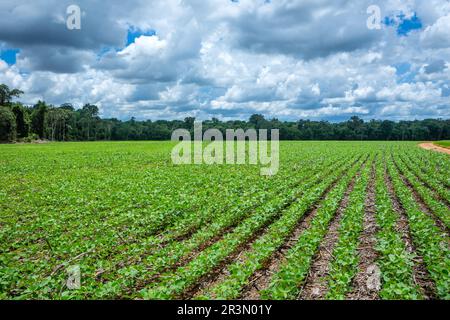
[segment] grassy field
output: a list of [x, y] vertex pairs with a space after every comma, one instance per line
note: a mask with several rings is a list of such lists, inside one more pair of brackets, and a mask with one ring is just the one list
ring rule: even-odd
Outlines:
[[[450, 262], [449, 239], [450, 213], [450, 158], [446, 155], [421, 149], [414, 143], [358, 142], [281, 142], [279, 174], [271, 177], [261, 177], [258, 166], [246, 165], [172, 165], [170, 154], [173, 142], [95, 142], [89, 143], [54, 143], [39, 145], [0, 145], [0, 298], [5, 299], [248, 299], [450, 299]], [[75, 266], [81, 269], [81, 288], [72, 290], [67, 287], [68, 269]]]
[[440, 142], [435, 142], [436, 145], [441, 146], [446, 148], [450, 148], [450, 141], [438, 141]]

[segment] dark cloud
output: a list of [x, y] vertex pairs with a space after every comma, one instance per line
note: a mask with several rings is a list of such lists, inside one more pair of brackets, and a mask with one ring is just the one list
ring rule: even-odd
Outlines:
[[127, 99], [128, 102], [147, 101], [155, 101], [159, 99], [159, 92], [163, 90], [165, 88], [159, 84], [146, 84], [144, 85], [136, 85], [134, 90], [133, 92]]
[[2, 17], [7, 17], [9, 18], [0, 20], [0, 40], [13, 46], [27, 47], [49, 45], [49, 46], [68, 47], [75, 49], [96, 49], [106, 46], [124, 46], [127, 32], [125, 26], [121, 26], [111, 13], [111, 6], [106, 2], [78, 1], [82, 14], [80, 30], [69, 30], [66, 26], [66, 10], [68, 6], [73, 4], [73, 1], [45, 1], [39, 0], [25, 5], [21, 4], [16, 1], [8, 1], [0, 8]]
[[82, 11], [81, 30], [69, 30], [66, 26], [66, 9], [74, 1], [46, 1], [38, 0], [31, 3], [23, 4], [16, 1], [5, 1], [0, 8], [0, 16], [9, 18], [0, 20], [0, 41], [8, 47], [21, 49], [21, 58], [30, 62], [26, 65], [33, 70], [45, 70], [58, 73], [63, 72], [78, 72], [82, 70], [82, 64], [86, 62], [86, 51], [94, 52], [103, 47], [120, 47], [125, 44], [126, 28], [118, 23], [111, 14], [111, 9], [115, 5], [109, 5], [105, 2], [79, 1], [78, 3]]
[[66, 48], [47, 46], [34, 46], [31, 48], [27, 47], [21, 52], [19, 56], [21, 60], [19, 66], [23, 67], [24, 70], [43, 71], [51, 71], [57, 73], [75, 73], [83, 71], [85, 66], [90, 65], [94, 60], [95, 55], [88, 51], [83, 51]]
[[316, 1], [274, 2], [265, 4], [265, 6], [276, 6], [275, 10], [267, 11], [260, 7], [255, 8], [252, 12], [245, 12], [229, 21], [232, 35], [237, 46], [246, 50], [261, 53], [261, 52], [287, 54], [302, 58], [309, 59], [319, 57], [324, 57], [337, 52], [350, 52], [362, 48], [368, 47], [380, 38], [381, 34], [368, 29], [366, 25], [367, 18], [365, 0], [358, 3], [353, 1], [337, 0], [325, 7], [323, 1]]
[[425, 73], [429, 74], [436, 73], [443, 71], [446, 67], [446, 64], [444, 60], [437, 60], [425, 66]]
[[433, 7], [392, 0], [379, 0], [383, 16], [398, 17], [399, 12], [404, 14], [402, 29], [415, 32], [401, 32], [384, 24], [382, 30], [369, 30], [366, 25], [368, 16], [366, 9], [374, 1], [328, 0], [249, 0], [243, 1], [205, 0], [156, 0], [104, 1], [76, 0], [83, 13], [81, 30], [67, 30], [66, 25], [66, 7], [75, 3], [71, 0], [1, 0], [0, 8], [0, 49], [4, 52], [18, 51], [16, 64], [9, 58], [0, 59], [0, 82], [23, 89], [26, 93], [23, 98], [30, 103], [42, 98], [51, 103], [73, 102], [76, 106], [88, 102], [97, 103], [105, 116], [148, 118], [182, 118], [190, 114], [199, 117], [248, 118], [253, 112], [283, 119], [311, 118], [332, 120], [344, 119], [353, 114], [366, 118], [370, 117], [398, 119], [431, 116], [449, 116], [449, 77], [445, 65], [450, 59], [448, 27], [450, 20], [450, 8], [447, 0], [433, 0]]

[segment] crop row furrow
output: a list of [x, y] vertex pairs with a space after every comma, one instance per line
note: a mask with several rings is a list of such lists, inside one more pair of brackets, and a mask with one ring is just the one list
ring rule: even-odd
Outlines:
[[[289, 189], [287, 194], [281, 192], [273, 197], [271, 200], [255, 210], [248, 216], [237, 209], [219, 217], [210, 224], [206, 225], [193, 234], [191, 237], [182, 241], [174, 241], [161, 248], [161, 239], [152, 239], [153, 243], [149, 243], [147, 246], [155, 250], [139, 264], [123, 268], [122, 274], [127, 275], [111, 281], [99, 287], [98, 292], [100, 296], [123, 293], [123, 290], [135, 290], [140, 287], [144, 287], [149, 283], [155, 280], [163, 272], [180, 266], [195, 258], [195, 256], [214, 243], [220, 240], [224, 234], [233, 230], [235, 226], [239, 227], [239, 223], [251, 220], [261, 215], [269, 216], [278, 214], [282, 209], [291, 203], [306, 190], [313, 186], [332, 172], [341, 166], [341, 162], [338, 162], [333, 165], [326, 172], [322, 172], [322, 167], [305, 168], [300, 175], [295, 178], [299, 180], [294, 188]], [[303, 179], [299, 178], [303, 175]]]
[[[352, 281], [353, 281], [358, 272], [358, 265], [362, 259], [358, 252], [358, 248], [360, 244], [360, 237], [364, 229], [365, 203], [366, 195], [366, 191], [368, 187], [369, 174], [373, 164], [370, 165], [366, 165], [362, 171], [349, 198], [347, 206], [344, 212], [339, 231], [339, 237], [332, 255], [335, 258], [330, 262], [329, 273], [327, 279], [329, 291], [326, 295], [326, 299], [344, 299], [351, 290]], [[362, 291], [362, 288], [355, 288], [358, 289]], [[373, 161], [373, 155], [371, 161]]]
[[448, 206], [450, 206], [450, 190], [444, 187], [441, 182], [439, 182], [431, 172], [426, 174], [422, 171], [418, 165], [412, 162], [411, 158], [405, 157], [400, 156], [400, 158], [404, 163], [406, 168], [415, 174], [418, 179], [426, 186], [435, 192], [442, 202], [443, 201]]
[[407, 157], [410, 163], [411, 163], [416, 167], [424, 174], [428, 176], [436, 178], [439, 182], [441, 184], [448, 189], [450, 189], [450, 178], [448, 174], [450, 167], [447, 160], [445, 155], [442, 155], [435, 152], [429, 152], [422, 150], [418, 150], [414, 153], [411, 149], [406, 152], [406, 150], [400, 154], [403, 157]]
[[330, 192], [322, 203], [311, 223], [310, 227], [301, 234], [297, 242], [289, 251], [286, 257], [286, 260], [272, 278], [269, 286], [262, 293], [262, 298], [277, 299], [292, 299], [298, 297], [300, 290], [309, 271], [310, 265], [319, 246], [328, 229], [328, 226], [333, 217], [347, 195], [346, 190], [351, 189], [356, 175], [360, 168], [357, 166], [348, 171], [347, 175], [339, 181], [338, 185]]
[[445, 205], [435, 198], [433, 193], [426, 187], [423, 184], [412, 172], [408, 170], [404, 162], [394, 161], [396, 168], [400, 171], [402, 179], [404, 180], [410, 189], [413, 193], [415, 197], [422, 206], [423, 211], [428, 211], [433, 217], [436, 221], [436, 224], [445, 232], [449, 233], [450, 221], [450, 209]]
[[446, 299], [450, 299], [450, 284], [448, 281], [448, 273], [450, 269], [450, 251], [448, 247], [447, 235], [440, 230], [435, 224], [435, 221], [428, 215], [422, 211], [408, 188], [401, 179], [399, 171], [395, 167], [391, 155], [388, 159], [387, 164], [389, 174], [391, 177], [395, 192], [408, 218], [413, 241], [418, 251], [423, 258], [432, 279], [435, 283], [436, 287], [436, 294], [441, 298]]
[[[274, 212], [267, 212], [267, 213], [256, 215], [245, 221], [240, 225], [231, 233], [227, 234], [223, 239], [207, 249], [187, 265], [176, 270], [175, 272], [161, 276], [162, 282], [151, 285], [143, 294], [144, 297], [150, 299], [161, 299], [175, 297], [180, 295], [192, 286], [202, 277], [210, 272], [223, 260], [229, 255], [233, 253], [237, 248], [251, 238], [252, 235], [266, 225], [268, 221], [273, 216]], [[312, 188], [312, 194], [318, 198], [336, 178], [336, 174], [325, 177], [322, 182]], [[308, 196], [302, 197], [309, 200], [312, 195], [308, 192]], [[296, 201], [283, 208], [284, 209]]]
[[313, 190], [303, 196], [301, 201], [294, 204], [289, 208], [277, 222], [270, 226], [265, 234], [252, 244], [251, 248], [242, 255], [239, 260], [226, 268], [225, 272], [226, 276], [218, 283], [203, 291], [199, 298], [230, 299], [237, 298], [241, 293], [243, 288], [250, 283], [250, 279], [255, 272], [265, 266], [267, 262], [286, 240], [286, 239], [292, 232], [301, 219], [308, 215], [308, 212], [318, 200], [317, 195], [321, 193], [323, 186], [318, 186], [318, 190]]
[[[379, 258], [377, 262], [380, 267], [382, 277], [380, 295], [381, 299], [418, 299], [423, 298], [419, 287], [415, 282], [419, 277], [415, 276], [415, 270], [419, 267], [413, 258], [417, 258], [413, 251], [408, 226], [398, 228], [403, 217], [403, 213], [392, 190], [391, 194], [388, 189], [393, 189], [391, 181], [387, 175], [385, 159], [383, 157], [383, 165], [376, 167], [376, 207], [377, 213], [376, 218], [379, 229], [377, 236], [377, 244], [376, 249], [379, 253]], [[397, 213], [394, 207], [394, 204], [398, 206]]]

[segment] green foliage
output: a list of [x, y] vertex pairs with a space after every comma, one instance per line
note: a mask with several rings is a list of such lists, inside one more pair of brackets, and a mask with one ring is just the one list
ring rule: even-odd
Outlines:
[[356, 182], [353, 190], [349, 196], [349, 200], [346, 208], [344, 211], [339, 230], [339, 237], [332, 254], [334, 258], [331, 263], [329, 268], [330, 272], [328, 279], [328, 283], [329, 291], [327, 295], [327, 299], [344, 299], [346, 294], [351, 290], [351, 281], [357, 273], [359, 260], [358, 253], [359, 238], [364, 226], [363, 222], [364, 218], [366, 192], [368, 185], [369, 176], [372, 166], [373, 159], [367, 162]]
[[435, 281], [437, 289], [437, 295], [441, 298], [446, 299], [450, 299], [450, 283], [449, 279], [450, 253], [448, 246], [448, 236], [436, 226], [432, 218], [421, 210], [418, 204], [411, 193], [401, 179], [399, 171], [395, 167], [391, 156], [387, 161], [389, 173], [392, 178], [395, 191], [409, 219], [410, 226], [414, 242], [418, 250], [423, 257], [429, 271], [431, 278]]
[[[279, 268], [266, 279], [268, 284], [261, 293], [265, 298], [284, 299], [296, 298], [310, 271], [311, 264], [352, 179], [359, 173], [342, 219], [329, 277], [325, 279], [330, 298], [344, 299], [358, 270], [358, 248], [362, 225], [362, 205], [365, 198], [372, 158], [376, 158], [376, 238], [377, 264], [381, 271], [382, 286], [379, 296], [383, 299], [422, 299], [424, 294], [414, 281], [413, 267], [417, 262], [416, 255], [421, 256], [436, 288], [436, 297], [449, 299], [449, 274], [450, 266], [447, 235], [436, 224], [436, 219], [446, 222], [445, 182], [449, 177], [449, 160], [447, 156], [418, 149], [414, 143], [372, 142], [281, 142], [279, 174], [270, 178], [260, 176], [259, 167], [249, 165], [175, 166], [170, 161], [171, 142], [75, 142], [63, 143], [0, 145], [0, 298], [6, 299], [171, 299], [183, 297], [198, 285], [204, 284], [205, 277], [222, 272], [222, 277], [202, 290], [196, 298], [236, 299], [249, 284], [256, 271], [265, 269], [278, 250], [291, 236], [298, 223], [314, 208], [319, 208], [285, 254]], [[399, 212], [393, 205], [384, 178], [384, 164], [408, 219], [415, 250], [410, 253], [397, 227]], [[66, 285], [68, 276], [66, 269], [77, 264], [81, 269], [81, 290], [69, 290]], [[435, 216], [423, 211], [402, 178], [407, 180]], [[95, 113], [88, 116], [95, 120]]]
[[436, 144], [436, 145], [447, 148], [450, 148], [450, 141], [439, 141], [434, 143]]
[[[178, 120], [138, 121], [134, 118], [126, 121], [115, 119], [102, 119], [99, 115], [99, 108], [88, 103], [79, 109], [70, 104], [64, 104], [58, 107], [49, 105], [42, 101], [38, 101], [34, 106], [20, 108], [15, 111], [17, 119], [17, 137], [26, 138], [28, 132], [38, 135], [40, 139], [47, 139], [53, 141], [88, 141], [111, 140], [127, 141], [132, 140], [170, 140], [172, 132], [176, 129], [183, 128], [188, 130], [192, 133], [196, 118], [188, 117], [182, 121]], [[356, 116], [351, 117], [348, 121], [337, 123], [332, 123], [325, 121], [300, 120], [293, 122], [274, 119], [266, 119], [262, 114], [254, 114], [246, 121], [237, 120], [225, 122], [215, 118], [203, 122], [203, 130], [214, 128], [220, 130], [224, 135], [227, 129], [280, 129], [280, 140], [394, 140], [409, 141], [450, 139], [450, 120], [434, 119], [395, 122], [386, 120], [382, 121], [374, 120], [366, 122]], [[0, 85], [0, 105], [10, 106], [13, 97], [19, 97], [24, 93], [16, 89], [11, 90], [5, 85]]]
[[14, 114], [9, 108], [0, 106], [0, 142], [11, 142], [15, 141], [16, 137], [16, 123], [15, 119]]
[[346, 170], [350, 168], [339, 162], [337, 168], [331, 167], [330, 171], [326, 173], [325, 177], [321, 177], [323, 174], [318, 174], [318, 179], [307, 193], [302, 196], [302, 201], [297, 201], [290, 206], [283, 214], [279, 220], [270, 226], [265, 234], [255, 241], [250, 250], [237, 262], [229, 266], [228, 270], [229, 276], [222, 282], [204, 294], [203, 298], [208, 297], [213, 297], [217, 299], [230, 299], [237, 298], [242, 288], [248, 284], [249, 279], [254, 272], [263, 267], [265, 261], [283, 244], [298, 222], [310, 207], [319, 200], [320, 196], [330, 184], [334, 180]]
[[379, 231], [377, 234], [377, 244], [376, 249], [379, 253], [379, 258], [377, 262], [380, 267], [382, 275], [382, 288], [380, 294], [381, 298], [390, 300], [411, 299], [421, 299], [421, 294], [418, 288], [414, 283], [412, 265], [413, 267], [413, 254], [408, 252], [406, 245], [402, 238], [402, 236], [397, 230], [398, 214], [393, 208], [392, 200], [386, 187], [385, 172], [385, 159], [383, 159], [383, 165], [376, 166], [376, 205], [377, 213], [376, 218]]
[[15, 116], [16, 125], [17, 137], [20, 138], [25, 138], [29, 136], [30, 130], [30, 118], [28, 113], [26, 109], [21, 104], [17, 103], [16, 103], [12, 105], [12, 110]]
[[354, 166], [337, 184], [330, 192], [323, 201], [309, 227], [302, 233], [297, 242], [290, 250], [287, 255], [285, 263], [281, 266], [279, 271], [274, 275], [268, 288], [261, 293], [264, 298], [277, 300], [286, 299], [295, 299], [298, 295], [301, 285], [304, 281], [307, 275], [314, 256], [321, 242], [327, 231], [327, 227], [334, 216], [338, 208], [346, 190], [354, 176], [358, 172], [361, 162], [359, 166]]
[[24, 92], [20, 90], [16, 89], [11, 90], [8, 86], [4, 84], [0, 84], [0, 106], [8, 106], [11, 102], [14, 97], [20, 97]]
[[32, 114], [31, 115], [32, 129], [33, 133], [34, 133], [38, 135], [40, 139], [44, 139], [45, 138], [46, 124], [46, 119], [48, 108], [48, 106], [44, 103], [46, 102], [39, 101], [33, 108]]
[[[430, 181], [430, 184], [433, 185], [438, 186], [438, 190], [437, 195], [422, 182], [413, 172], [418, 172], [419, 168], [415, 168], [416, 171], [409, 171], [409, 169], [404, 162], [394, 161], [395, 164], [398, 168], [407, 181], [414, 189], [421, 201], [423, 201], [428, 208], [442, 221], [446, 228], [450, 229], [450, 210], [448, 206], [444, 203], [440, 201], [439, 194], [446, 196], [450, 194], [446, 189], [441, 187], [434, 177], [427, 177], [426, 181]], [[445, 199], [450, 199], [450, 198], [442, 198]]]

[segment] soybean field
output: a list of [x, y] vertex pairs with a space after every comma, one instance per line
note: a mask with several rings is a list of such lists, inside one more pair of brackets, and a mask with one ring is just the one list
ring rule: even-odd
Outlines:
[[[261, 176], [258, 165], [173, 165], [170, 155], [174, 142], [93, 142], [89, 143], [64, 143], [0, 145], [0, 299], [331, 299], [450, 299], [450, 155], [422, 149], [414, 142], [280, 142], [280, 170], [275, 176]], [[69, 286], [70, 269], [79, 268], [79, 287]]]

